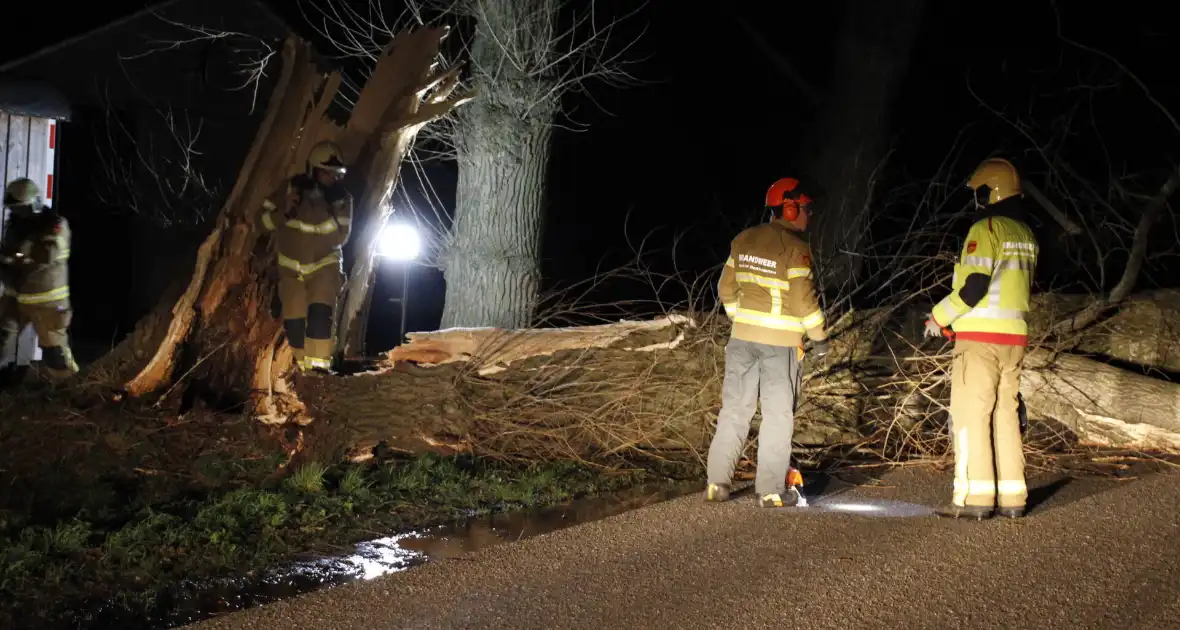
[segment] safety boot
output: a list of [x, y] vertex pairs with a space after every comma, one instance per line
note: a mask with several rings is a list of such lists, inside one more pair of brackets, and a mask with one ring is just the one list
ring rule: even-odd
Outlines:
[[705, 501], [710, 502], [723, 502], [728, 500], [730, 496], [730, 486], [727, 484], [709, 484], [705, 493]]
[[787, 489], [783, 494], [769, 494], [761, 495], [758, 499], [757, 506], [763, 508], [773, 508], [792, 507], [798, 504], [800, 496], [798, 489], [792, 486]]
[[993, 508], [986, 506], [974, 506], [968, 505], [962, 506], [952, 505], [936, 509], [935, 512], [938, 516], [948, 518], [962, 518], [973, 519], [978, 521], [992, 516]]
[[1009, 506], [1011, 507], [1000, 506], [997, 511], [999, 516], [1007, 518], [1022, 518], [1025, 514], [1025, 506]]
[[312, 373], [322, 375], [332, 375], [336, 373], [332, 370], [331, 360], [315, 357], [305, 357], [302, 368], [305, 373]]

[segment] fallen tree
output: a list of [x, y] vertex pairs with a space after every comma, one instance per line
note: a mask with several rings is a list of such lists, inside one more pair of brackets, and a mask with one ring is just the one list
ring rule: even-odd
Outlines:
[[[300, 393], [314, 417], [332, 423], [341, 439], [365, 454], [379, 442], [407, 451], [473, 452], [485, 456], [534, 460], [560, 458], [599, 462], [651, 458], [699, 460], [707, 449], [719, 404], [728, 321], [711, 314], [677, 313], [654, 319], [592, 326], [508, 331], [491, 328], [447, 330], [409, 334], [409, 342], [389, 352], [389, 362], [375, 371], [342, 379], [314, 378], [300, 381]], [[884, 458], [942, 455], [947, 444], [938, 436], [945, 418], [949, 348], [933, 341], [924, 348], [907, 333], [891, 331], [899, 315], [879, 309], [850, 314], [833, 326], [835, 338], [831, 360], [806, 364], [804, 397], [797, 414], [796, 442], [804, 448], [869, 450]], [[1028, 356], [1022, 391], [1033, 418], [1061, 423], [1083, 444], [1149, 450], [1180, 450], [1180, 385], [1076, 354], [1035, 347]], [[1112, 319], [1093, 329], [1076, 350], [1120, 347], [1116, 331], [1147, 324], [1147, 317], [1180, 304], [1180, 294], [1165, 292], [1130, 299]], [[1081, 302], [1080, 298], [1050, 296], [1039, 298], [1043, 317]], [[1125, 361], [1147, 354], [1133, 352], [1109, 358]], [[1166, 342], [1180, 344], [1180, 336]]]
[[452, 93], [457, 83], [457, 69], [439, 70], [434, 62], [446, 29], [422, 29], [398, 34], [384, 47], [343, 128], [326, 116], [341, 81], [340, 73], [324, 73], [317, 67], [309, 44], [291, 35], [282, 46], [282, 73], [269, 99], [268, 109], [237, 179], [195, 261], [192, 275], [178, 295], [169, 295], [98, 368], [113, 370], [129, 396], [138, 397], [155, 392], [167, 396], [182, 379], [198, 384], [201, 392], [225, 406], [243, 402], [263, 420], [277, 422], [303, 417], [303, 408], [292, 392], [287, 378], [292, 358], [279, 319], [270, 314], [276, 281], [273, 239], [264, 239], [258, 221], [263, 199], [277, 189], [284, 179], [302, 170], [311, 147], [325, 138], [337, 141], [352, 169], [345, 183], [353, 192], [362, 191], [354, 212], [356, 261], [345, 291], [368, 292], [371, 281], [375, 233], [391, 211], [388, 201], [404, 153], [420, 127], [471, 97]]

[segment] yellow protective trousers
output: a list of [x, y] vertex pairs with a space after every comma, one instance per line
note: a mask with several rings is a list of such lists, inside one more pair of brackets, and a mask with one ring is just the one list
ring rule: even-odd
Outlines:
[[1002, 507], [1023, 507], [1028, 496], [1024, 472], [1025, 463], [1018, 411], [1018, 397], [1025, 347], [964, 340], [958, 340], [953, 351], [950, 420], [955, 462], [953, 504], [962, 505], [993, 507], [997, 503]]

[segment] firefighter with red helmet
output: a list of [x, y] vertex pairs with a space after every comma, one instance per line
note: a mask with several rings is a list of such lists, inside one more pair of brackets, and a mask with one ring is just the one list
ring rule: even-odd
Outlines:
[[794, 484], [788, 485], [795, 409], [801, 385], [804, 336], [812, 340], [812, 352], [818, 359], [829, 352], [824, 316], [814, 286], [810, 248], [804, 236], [812, 209], [812, 199], [800, 190], [798, 181], [790, 177], [777, 180], [767, 192], [765, 204], [775, 214], [771, 221], [742, 231], [734, 240], [719, 283], [719, 295], [733, 326], [726, 349], [721, 411], [708, 455], [706, 501], [723, 501], [729, 498], [732, 476], [744, 446], [755, 410], [761, 402], [762, 421], [760, 426], [755, 487], [758, 507], [782, 507], [796, 505], [800, 495]]

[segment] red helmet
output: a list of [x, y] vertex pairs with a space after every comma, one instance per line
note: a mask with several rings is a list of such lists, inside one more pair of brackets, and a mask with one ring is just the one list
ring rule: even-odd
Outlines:
[[772, 208], [782, 207], [782, 217], [788, 221], [794, 221], [798, 216], [799, 208], [804, 208], [811, 204], [812, 200], [809, 196], [797, 191], [799, 183], [796, 179], [788, 177], [779, 179], [769, 189], [766, 194], [765, 206]]

